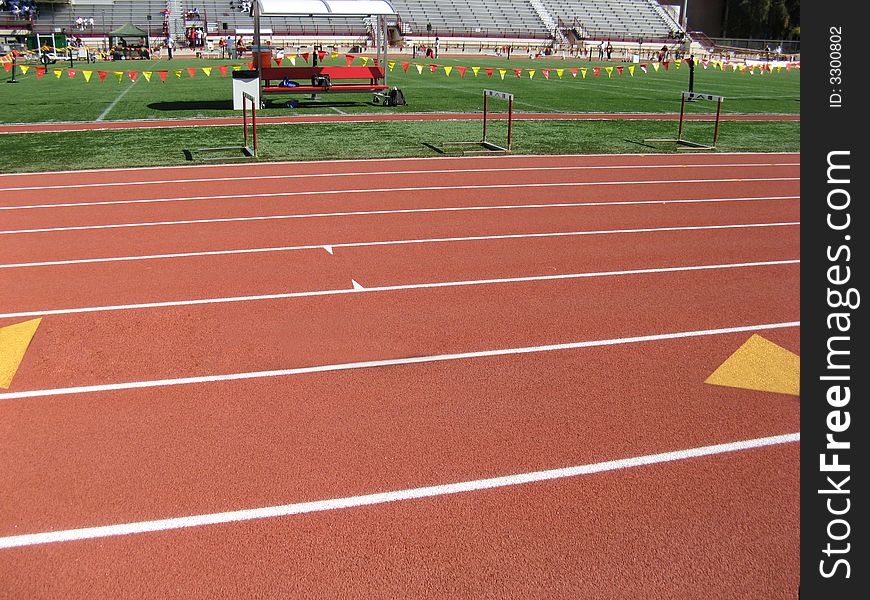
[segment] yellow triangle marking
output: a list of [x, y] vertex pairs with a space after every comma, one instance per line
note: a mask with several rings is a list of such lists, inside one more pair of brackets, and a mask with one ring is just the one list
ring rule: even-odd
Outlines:
[[799, 378], [800, 370], [800, 357], [792, 352], [756, 334], [749, 339], [739, 348], [705, 380], [706, 384], [796, 395], [800, 394]]
[[0, 388], [8, 389], [29, 345], [34, 334], [41, 321], [41, 317], [1, 328], [0, 329]]

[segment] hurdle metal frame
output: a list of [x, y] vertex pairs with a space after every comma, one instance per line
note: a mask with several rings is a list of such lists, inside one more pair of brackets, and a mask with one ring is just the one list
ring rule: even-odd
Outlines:
[[[483, 129], [481, 141], [459, 141], [443, 142], [441, 148], [452, 147], [460, 147], [477, 146], [483, 148], [476, 150], [463, 150], [462, 154], [510, 154], [512, 150], [513, 133], [512, 129], [513, 113], [513, 102], [514, 98], [513, 94], [494, 90], [483, 89]], [[488, 105], [488, 97], [497, 98], [508, 102], [507, 135], [506, 147], [493, 143], [487, 139]]]
[[[661, 143], [673, 143], [677, 144], [677, 150], [692, 149], [697, 149], [710, 150], [715, 149], [718, 141], [719, 128], [721, 113], [721, 107], [725, 97], [716, 95], [700, 93], [688, 91], [681, 92], [681, 105], [677, 138], [675, 139], [644, 139], [644, 142]], [[717, 104], [712, 145], [692, 141], [683, 139], [683, 128], [685, 117], [685, 108], [686, 102], [693, 102], [697, 100], [716, 100]]]
[[[258, 150], [257, 127], [257, 102], [254, 96], [247, 92], [242, 92], [243, 132], [243, 146], [229, 146], [206, 148], [202, 148], [190, 151], [190, 160], [196, 154], [222, 153], [220, 156], [204, 157], [199, 157], [199, 160], [212, 161], [222, 161], [257, 158]], [[248, 102], [250, 102], [251, 110], [251, 135], [248, 129]], [[228, 151], [234, 154], [227, 155]]]

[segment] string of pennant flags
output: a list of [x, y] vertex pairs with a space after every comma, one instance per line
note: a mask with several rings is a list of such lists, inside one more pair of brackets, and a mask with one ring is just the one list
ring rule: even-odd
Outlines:
[[[440, 73], [449, 78], [455, 71], [461, 79], [470, 71], [475, 78], [481, 76], [481, 72], [488, 78], [498, 77], [502, 80], [509, 76], [534, 78], [539, 74], [544, 79], [571, 77], [586, 79], [590, 72], [594, 79], [606, 74], [608, 78], [624, 76], [625, 72], [631, 77], [648, 74], [651, 68], [655, 73], [661, 70], [668, 71], [671, 66], [679, 70], [685, 61], [681, 59], [609, 66], [554, 68], [506, 68], [448, 65], [407, 61], [387, 61], [387, 67], [392, 73], [397, 65], [406, 73], [416, 71], [418, 75]], [[215, 70], [224, 78], [229, 70], [242, 70], [242, 64], [154, 71], [146, 70], [96, 70], [65, 68], [55, 68], [13, 63], [9, 57], [0, 57], [0, 61], [8, 73], [16, 66], [22, 75], [27, 75], [32, 69], [39, 80], [50, 72], [56, 79], [62, 78], [65, 72], [69, 79], [74, 79], [81, 73], [86, 82], [90, 82], [95, 73], [99, 82], [104, 82], [110, 74], [120, 83], [126, 78], [134, 82], [141, 76], [150, 83], [155, 74], [164, 83], [171, 77], [180, 79], [184, 77], [194, 78], [199, 72], [210, 78]], [[712, 68], [717, 70], [761, 75], [801, 69], [799, 62], [746, 64], [728, 61], [701, 60], [696, 63], [704, 69]], [[371, 63], [378, 65], [377, 59], [363, 55], [318, 51], [317, 56], [322, 62], [328, 55], [333, 61], [343, 57], [348, 67], [358, 60], [364, 67]], [[308, 64], [311, 52], [274, 57], [274, 61], [279, 67], [285, 62], [295, 66], [300, 58]], [[247, 68], [254, 69], [254, 63], [246, 63]]]

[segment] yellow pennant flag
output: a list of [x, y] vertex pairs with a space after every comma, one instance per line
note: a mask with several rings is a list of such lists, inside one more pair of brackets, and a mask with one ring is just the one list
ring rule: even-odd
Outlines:
[[605, 69], [607, 73], [609, 78], [612, 77], [613, 67], [606, 67]]
[[653, 62], [652, 64], [654, 69], [656, 72], [659, 71], [660, 65], [658, 62]]
[[452, 66], [443, 66], [444, 70], [447, 77], [449, 77], [451, 72], [453, 68]]
[[296, 65], [296, 60], [297, 56], [295, 55], [291, 55], [287, 57], [291, 64], [294, 66]]
[[241, 65], [232, 65], [233, 71], [237, 71], [241, 70]]
[[634, 77], [635, 66], [633, 65], [629, 65], [628, 70], [630, 74], [630, 76]]
[[360, 59], [363, 65], [363, 66], [367, 66], [368, 62], [369, 62], [370, 58], [365, 56], [361, 56]]
[[472, 66], [471, 68], [475, 77], [477, 77], [479, 72], [480, 68], [479, 66]]
[[392, 72], [396, 63], [394, 62], [396, 61], [388, 61], [388, 67], [391, 72]]
[[174, 73], [175, 77], [180, 79], [182, 76], [182, 70], [174, 70]]
[[113, 73], [116, 77], [119, 83], [121, 83], [124, 73], [125, 72], [117, 71]]
[[505, 69], [498, 69], [499, 73], [502, 80], [504, 80], [507, 70]]
[[212, 67], [202, 67], [201, 69], [206, 75], [210, 77], [212, 71]]
[[54, 72], [55, 77], [59, 79], [63, 73], [63, 70], [61, 69], [53, 69], [53, 74]]
[[153, 72], [149, 71], [142, 71], [142, 74], [149, 83]]
[[563, 77], [564, 69], [560, 68], [561, 69], [556, 69], [556, 72], [558, 76], [560, 79]]
[[339, 53], [334, 51], [332, 52], [331, 53], [331, 57], [332, 59], [336, 59], [339, 55]]
[[777, 71], [778, 73], [781, 72], [781, 71], [783, 67], [780, 65], [778, 66], [777, 67]]
[[528, 70], [530, 80], [531, 79], [533, 78], [536, 71], [537, 70], [529, 69], [531, 70]]
[[423, 66], [424, 65], [418, 64], [414, 64], [415, 67], [418, 72], [418, 74], [422, 74]]
[[581, 73], [583, 79], [584, 78], [585, 80], [587, 73], [587, 68], [582, 68], [580, 69]]
[[21, 69], [22, 74], [27, 74], [30, 68], [30, 66], [26, 65], [19, 65], [20, 71]]
[[91, 77], [92, 77], [93, 71], [82, 71], [83, 74], [86, 81], [87, 82], [89, 82]]
[[680, 69], [682, 63], [682, 59], [675, 59], [674, 62], [676, 66], [677, 69]]

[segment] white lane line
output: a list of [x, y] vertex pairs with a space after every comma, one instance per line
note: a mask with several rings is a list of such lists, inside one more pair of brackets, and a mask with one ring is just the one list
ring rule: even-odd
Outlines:
[[622, 276], [709, 270], [746, 268], [800, 264], [800, 259], [708, 265], [654, 268], [616, 271], [578, 273], [460, 281], [398, 285], [363, 288], [354, 281], [352, 289], [339, 289], [243, 296], [157, 302], [120, 305], [112, 305], [6, 313], [0, 313], [0, 318], [15, 318], [145, 309], [272, 300], [338, 295], [356, 292], [384, 292], [469, 286], [578, 279], [600, 277]]
[[265, 198], [380, 193], [430, 191], [497, 189], [532, 188], [549, 188], [570, 187], [672, 184], [692, 184], [725, 183], [791, 181], [800, 181], [800, 177], [781, 177], [777, 178], [746, 178], [670, 180], [626, 181], [568, 182], [497, 184], [407, 187], [364, 188], [262, 193], [173, 197], [146, 199], [102, 201], [0, 207], [0, 210], [23, 210], [45, 208], [68, 208], [94, 206], [163, 203], [236, 199]]
[[[800, 327], [800, 321], [786, 322], [704, 330], [700, 330], [619, 338], [572, 342], [546, 345], [446, 354], [332, 364], [274, 370], [199, 376], [157, 380], [150, 380], [13, 392], [0, 393], [0, 401], [7, 400], [150, 388], [280, 377], [381, 367], [439, 362], [557, 351], [649, 342], [777, 329]], [[366, 291], [351, 290], [356, 294]]]
[[[383, 171], [324, 173], [244, 176], [244, 181], [267, 180], [281, 180], [301, 178], [322, 178], [380, 176], [396, 177], [403, 175], [501, 172], [499, 173], [594, 170], [643, 169], [725, 168], [782, 167], [800, 167], [800, 162], [785, 162], [783, 163], [750, 163], [687, 164], [593, 165], [522, 167], [487, 168], [473, 169], [423, 169]], [[50, 185], [19, 187], [0, 188], [0, 192], [11, 192], [102, 187], [118, 187], [129, 186], [240, 181], [240, 177], [210, 177], [204, 178], [95, 183], [85, 183], [65, 185]]]
[[193, 252], [78, 259], [20, 263], [0, 264], [0, 269], [40, 267], [112, 262], [117, 262], [210, 256], [298, 251], [322, 248], [332, 255], [335, 248], [342, 248], [412, 244], [449, 243], [514, 239], [540, 238], [664, 232], [779, 227], [799, 226], [801, 222], [780, 222], [776, 223], [761, 223], [651, 228], [608, 230], [595, 230], [564, 232], [553, 232], [522, 234], [503, 234], [497, 235], [415, 239], [304, 245]]
[[289, 299], [338, 295], [357, 292], [388, 292], [427, 289], [532, 282], [653, 274], [709, 270], [746, 268], [800, 264], [800, 259], [786, 260], [660, 268], [655, 268], [615, 271], [535, 276], [413, 284], [409, 284], [363, 288], [353, 281], [354, 287], [350, 289], [336, 289], [256, 295], [156, 302], [119, 305], [111, 305], [4, 313], [0, 313], [0, 319], [101, 312], [106, 312], [202, 305]]
[[67, 542], [146, 533], [273, 518], [367, 506], [503, 488], [520, 485], [571, 478], [618, 470], [666, 463], [799, 442], [800, 432], [744, 440], [555, 469], [515, 474], [490, 478], [323, 500], [146, 521], [0, 537], [0, 550], [43, 544]]
[[[97, 117], [95, 121], [98, 122], [103, 121], [108, 114], [118, 103], [132, 88], [136, 83], [135, 79], [126, 89], [122, 91], [110, 105]], [[62, 188], [64, 186], [58, 186]]]

